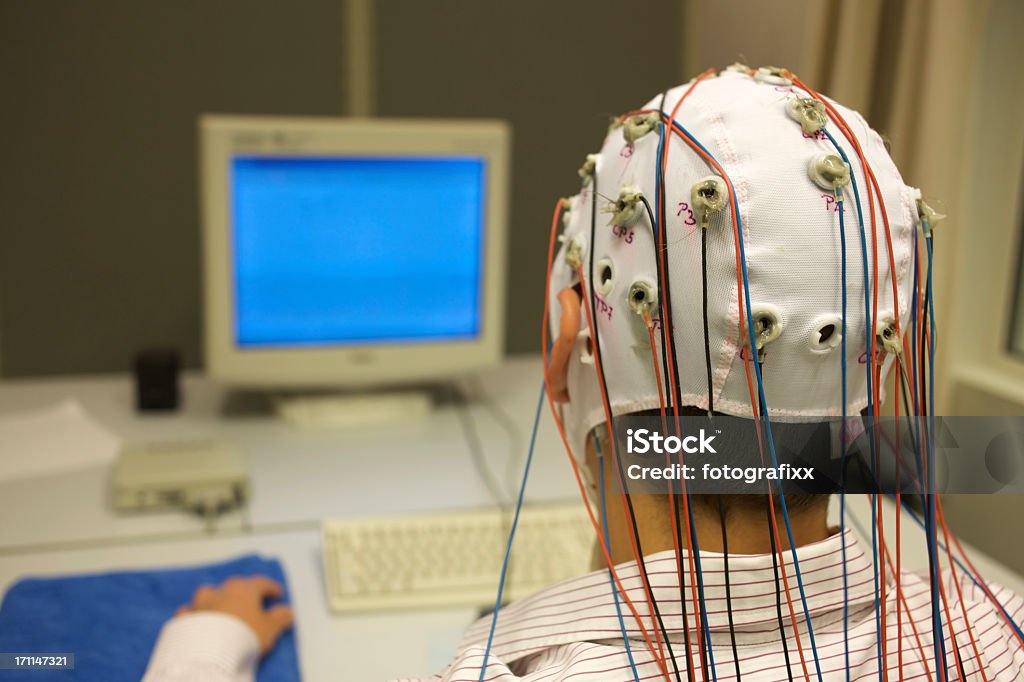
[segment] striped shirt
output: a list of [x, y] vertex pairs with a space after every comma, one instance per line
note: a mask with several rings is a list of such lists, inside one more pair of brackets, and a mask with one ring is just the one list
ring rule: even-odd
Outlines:
[[[777, 583], [771, 555], [729, 555], [728, 592], [723, 554], [699, 552], [707, 626], [708, 658], [714, 661], [714, 678], [723, 682], [736, 679], [738, 657], [740, 680], [816, 680], [818, 665], [825, 680], [872, 680], [880, 678], [876, 570], [872, 553], [849, 531], [796, 550], [810, 623], [808, 628], [790, 551], [784, 552], [784, 563], [797, 625], [796, 633], [781, 579]], [[557, 584], [501, 609], [483, 680], [490, 682], [617, 680], [635, 680], [625, 646], [607, 571], [598, 571]], [[943, 577], [950, 617], [940, 601], [948, 680], [962, 679], [953, 648], [958, 651], [966, 677], [982, 680], [981, 668], [988, 680], [1024, 680], [1024, 652], [1015, 634], [979, 586], [958, 570], [959, 594], [948, 572]], [[899, 597], [891, 572], [885, 572], [886, 663], [890, 680], [936, 679], [930, 582], [915, 574], [901, 574]], [[675, 552], [667, 551], [644, 557], [650, 584], [676, 664], [667, 663], [670, 677], [686, 680], [690, 657], [696, 681], [703, 679], [687, 559], [683, 553], [686, 608], [685, 622]], [[451, 665], [432, 679], [447, 682], [478, 681], [491, 621], [489, 616], [471, 625]], [[621, 607], [630, 648], [640, 680], [665, 678], [625, 603]], [[655, 629], [635, 561], [616, 567], [622, 584], [655, 643]], [[1024, 611], [1024, 600], [1007, 590], [989, 586], [1015, 622]], [[691, 657], [686, 652], [684, 623], [689, 627]], [[780, 601], [783, 627], [779, 626]]]
[[[794, 633], [788, 600], [778, 590], [771, 555], [729, 555], [728, 594], [723, 554], [699, 552], [708, 635], [708, 658], [714, 661], [714, 680], [735, 681], [737, 658], [741, 680], [817, 680], [817, 665], [826, 680], [876, 680], [880, 677], [874, 558], [849, 530], [796, 550], [811, 624], [807, 626], [790, 551], [783, 556], [798, 629]], [[490, 682], [634, 681], [607, 571], [598, 571], [558, 583], [501, 609], [483, 680]], [[164, 626], [143, 681], [148, 682], [246, 682], [254, 679], [260, 649], [254, 633], [242, 621], [222, 613], [198, 612], [173, 619]], [[958, 571], [959, 593], [949, 574], [943, 576], [950, 617], [942, 610], [942, 629], [947, 657], [947, 680], [962, 679], [954, 652], [955, 646], [967, 678], [995, 680], [1024, 680], [1024, 649], [982, 589]], [[936, 679], [929, 581], [908, 573], [901, 575], [901, 602], [890, 573], [885, 581], [886, 661], [889, 680]], [[685, 587], [691, 658], [686, 653], [683, 606], [674, 551], [645, 556], [648, 577], [676, 664], [667, 666], [672, 679], [688, 680], [687, 667], [692, 656], [694, 680], [711, 679], [702, 675], [689, 578]], [[471, 625], [451, 664], [431, 680], [447, 682], [477, 682], [491, 622], [489, 616]], [[623, 603], [623, 620], [639, 680], [657, 680], [665, 677], [632, 616]], [[654, 631], [636, 562], [616, 567], [622, 584], [654, 641]], [[1015, 622], [1024, 614], [1024, 601], [1006, 589], [989, 587]], [[784, 626], [779, 628], [779, 602]], [[337, 679], [348, 679], [340, 669]]]

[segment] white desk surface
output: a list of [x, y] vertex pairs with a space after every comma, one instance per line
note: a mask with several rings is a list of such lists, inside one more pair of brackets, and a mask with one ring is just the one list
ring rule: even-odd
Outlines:
[[[253, 488], [247, 524], [240, 513], [222, 518], [211, 534], [198, 519], [184, 513], [172, 512], [127, 517], [114, 514], [107, 501], [107, 467], [0, 485], [0, 593], [21, 577], [214, 562], [252, 551], [279, 558], [285, 566], [296, 610], [300, 660], [304, 680], [377, 680], [436, 672], [452, 652], [462, 630], [476, 616], [473, 610], [461, 608], [337, 616], [327, 611], [320, 555], [319, 520], [328, 517], [398, 513], [489, 505], [493, 500], [477, 474], [455, 408], [444, 406], [425, 418], [385, 430], [300, 431], [273, 418], [235, 418], [219, 416], [224, 391], [199, 375], [187, 375], [183, 380], [184, 409], [172, 415], [142, 416], [134, 412], [131, 377], [121, 375], [4, 382], [0, 387], [0, 413], [28, 407], [42, 407], [69, 397], [78, 399], [93, 416], [127, 441], [214, 435], [237, 443], [247, 460]], [[476, 380], [519, 428], [514, 442], [488, 408], [477, 403], [470, 408], [493, 473], [502, 482], [511, 455], [517, 477], [520, 473], [541, 383], [539, 357], [514, 358], [500, 367], [480, 374]], [[577, 494], [562, 447], [545, 404], [527, 497], [534, 500], [569, 499]], [[920, 533], [908, 519], [904, 524], [904, 565], [926, 567]], [[1024, 579], [978, 554], [979, 567], [991, 579], [1024, 592]], [[867, 529], [870, 521], [865, 501], [850, 497], [851, 514]], [[0, 452], [0, 457], [14, 457], [19, 453]]]

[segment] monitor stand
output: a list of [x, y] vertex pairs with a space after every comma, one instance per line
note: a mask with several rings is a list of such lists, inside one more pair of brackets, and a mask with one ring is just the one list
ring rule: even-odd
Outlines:
[[274, 397], [273, 402], [276, 413], [285, 422], [296, 427], [309, 430], [353, 428], [400, 422], [421, 417], [429, 413], [433, 405], [432, 393], [427, 389], [417, 390], [373, 391], [362, 393], [325, 393], [280, 395]]

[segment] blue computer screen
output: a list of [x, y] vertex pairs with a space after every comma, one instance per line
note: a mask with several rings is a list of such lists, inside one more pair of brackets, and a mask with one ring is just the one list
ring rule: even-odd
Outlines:
[[311, 157], [297, 158], [237, 156], [232, 159], [230, 179], [237, 344], [241, 347], [439, 341], [474, 338], [480, 334], [485, 161], [475, 157]]

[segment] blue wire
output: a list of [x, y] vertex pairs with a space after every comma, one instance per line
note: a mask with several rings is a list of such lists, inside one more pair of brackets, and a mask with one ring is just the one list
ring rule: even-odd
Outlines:
[[[919, 375], [917, 346], [918, 338], [917, 332], [919, 317], [918, 295], [914, 293], [911, 303], [911, 319], [913, 331], [911, 335], [911, 376], [913, 380], [913, 387], [916, 392], [919, 385], [918, 379]], [[920, 448], [921, 438], [919, 415], [921, 407], [920, 403], [922, 396], [918, 396], [913, 405], [913, 414], [910, 421], [916, 445]], [[919, 282], [920, 268], [919, 248], [917, 230], [912, 231], [913, 265], [913, 282]], [[917, 471], [920, 488], [919, 492], [923, 495], [925, 491], [922, 470], [919, 456], [915, 456], [914, 461]]]
[[[929, 435], [928, 440], [928, 473], [930, 494], [926, 498], [931, 500], [927, 507], [930, 518], [930, 530], [934, 541], [929, 541], [929, 554], [934, 557], [935, 579], [932, 585], [934, 612], [933, 618], [938, 624], [938, 630], [933, 633], [933, 640], [940, 645], [937, 649], [941, 652], [943, 664], [945, 660], [945, 643], [941, 627], [941, 616], [938, 603], [938, 581], [941, 576], [938, 553], [934, 546], [937, 542], [935, 490], [934, 441], [935, 430], [934, 399], [934, 318], [932, 270], [932, 249], [931, 240], [926, 237], [927, 259], [927, 286], [930, 293], [928, 300], [929, 312], [932, 322], [929, 326], [929, 339], [932, 352], [928, 352], [928, 413], [929, 417], [928, 424]], [[931, 231], [927, 219], [922, 219], [922, 227], [926, 235]], [[953, 627], [950, 622], [950, 630], [952, 635]]]
[[[866, 537], [866, 533], [860, 524], [855, 517], [851, 516], [850, 520], [852, 524], [855, 528], [862, 536]], [[921, 522], [915, 517], [915, 522], [916, 520], [920, 526]], [[896, 514], [900, 513], [898, 509]], [[899, 608], [898, 604], [896, 608]], [[874, 507], [871, 508], [874, 509]]]
[[[930, 587], [932, 606], [932, 620], [933, 632], [941, 632], [941, 614], [937, 592], [937, 583], [942, 572], [938, 566], [938, 558], [930, 538], [937, 538], [930, 511], [931, 505], [925, 474], [922, 470], [919, 456], [914, 459], [920, 485], [920, 493], [925, 506], [924, 521], [912, 515], [914, 519], [925, 531], [929, 562]], [[911, 310], [914, 332], [911, 336], [912, 361], [912, 374], [917, 388], [918, 366], [918, 340], [916, 331], [920, 313], [916, 294], [912, 299]], [[943, 664], [945, 657], [944, 639], [940, 637], [933, 637], [933, 647], [936, 659], [936, 679], [938, 679], [938, 666]], [[917, 231], [913, 231], [914, 267], [913, 276], [916, 283], [920, 272], [920, 262]], [[917, 444], [921, 443], [921, 429], [928, 433], [929, 427], [915, 415], [912, 424]], [[921, 409], [920, 400], [928, 400], [923, 396], [919, 396], [917, 411]]]
[[531, 466], [546, 389], [546, 383], [542, 382], [535, 415], [529, 448], [512, 523], [500, 574], [499, 584], [483, 659], [480, 670], [479, 682], [483, 682], [501, 605], [511, 551], [523, 501], [525, 491]]
[[[631, 649], [611, 566], [608, 566], [608, 577], [623, 640], [633, 676], [635, 681], [639, 682], [639, 676]], [[604, 481], [604, 466], [603, 453], [598, 439], [594, 438], [595, 446], [598, 459], [599, 483], [600, 502], [602, 519], [602, 523], [605, 540], [605, 547], [610, 557], [611, 551]]]
[[[1021, 626], [1017, 624], [1003, 606], [998, 600], [994, 600], [996, 605], [1003, 614], [1013, 630], [1024, 640], [1024, 635]], [[984, 590], [987, 586], [982, 583], [968, 568], [962, 561], [953, 556], [953, 560], [963, 573], [970, 577], [973, 583], [979, 588]], [[907, 501], [901, 501], [901, 505], [907, 514], [917, 525], [923, 529], [925, 528], [925, 523], [916, 514]], [[950, 549], [941, 541], [938, 542], [942, 549], [950, 554]]]
[[[930, 288], [932, 285], [930, 268], [932, 257], [932, 241], [928, 237], [926, 244], [929, 265], [928, 280], [929, 292], [931, 292], [928, 298], [929, 306], [929, 316], [931, 321], [929, 326], [932, 343], [934, 344], [937, 326], [934, 316], [934, 307], [933, 303], [934, 293], [934, 289]], [[927, 219], [922, 217], [922, 223], [923, 227], [930, 235], [931, 229]], [[934, 346], [932, 353], [934, 352]]]
[[[872, 540], [875, 541], [876, 527], [875, 505], [873, 502], [869, 504], [872, 514]], [[851, 516], [850, 519], [855, 528], [865, 538], [867, 534], [855, 518]], [[878, 602], [877, 579], [876, 580], [876, 631], [877, 633], [878, 613], [877, 606]], [[880, 634], [876, 639], [876, 647], [880, 647], [879, 643], [884, 634]], [[879, 668], [881, 671], [881, 657], [879, 653]], [[878, 679], [882, 679], [881, 672]], [[876, 572], [877, 575], [877, 567]]]
[[[970, 577], [973, 583], [981, 589], [986, 588], [961, 561], [952, 555], [951, 551], [942, 541], [938, 541], [939, 546], [950, 555], [955, 563], [963, 573]], [[928, 535], [925, 522], [916, 514], [907, 501], [901, 501], [901, 509], [897, 509], [896, 514], [904, 512], [926, 533], [926, 540]], [[1017, 635], [1024, 639], [1024, 633], [999, 601], [993, 598], [997, 608], [1001, 611], [1005, 618]], [[850, 519], [853, 525], [862, 536], [866, 536], [865, 531], [852, 515]], [[890, 499], [896, 500], [894, 495], [889, 495]], [[938, 676], [938, 670], [935, 675]]]
[[877, 513], [876, 509], [878, 494], [871, 494], [871, 535], [874, 572], [875, 608], [876, 631], [879, 635], [876, 639], [876, 646], [878, 665], [878, 679], [883, 679], [883, 665], [887, 665], [887, 661], [883, 661], [882, 652], [882, 641], [886, 636], [881, 627], [881, 604], [879, 580], [879, 574], [882, 570], [878, 550]]
[[[925, 504], [925, 533], [928, 544], [928, 563], [932, 603], [932, 646], [935, 653], [936, 676], [939, 680], [939, 667], [945, 668], [946, 652], [945, 639], [942, 633], [942, 612], [939, 607], [939, 582], [942, 576], [942, 571], [936, 546], [938, 539], [935, 514], [935, 474], [934, 411], [935, 403], [934, 380], [934, 358], [929, 351], [929, 395], [923, 397], [929, 413], [929, 420], [923, 425], [928, 438], [928, 450], [927, 455], [929, 472], [927, 486], [923, 499]], [[931, 249], [929, 248], [927, 277], [930, 288], [932, 271]], [[928, 220], [922, 222], [923, 229], [928, 230]], [[934, 307], [929, 311], [934, 313]], [[919, 470], [919, 477], [923, 473]]]
[[[687, 505], [693, 545], [690, 549], [694, 553], [700, 611], [701, 628], [704, 633], [704, 640], [707, 644], [709, 663], [713, 681], [717, 682], [717, 676], [715, 666], [709, 626], [706, 613], [705, 596], [698, 544], [694, 521], [692, 505]], [[665, 131], [665, 125], [660, 125], [659, 130], [659, 144], [656, 157], [656, 172], [660, 172], [662, 163]], [[661, 183], [655, 182], [655, 196], [656, 206], [660, 206], [660, 200]], [[684, 482], [689, 496], [689, 482]], [[654, 228], [660, 232], [661, 225], [659, 225]], [[684, 627], [688, 628], [688, 624], [684, 623]], [[682, 600], [686, 598], [681, 595]]]
[[[866, 321], [865, 335], [866, 347], [866, 354], [870, 354], [873, 329], [870, 289], [870, 272], [868, 260], [868, 251], [866, 235], [863, 218], [863, 212], [856, 175], [851, 172], [851, 182], [857, 210], [858, 223], [862, 254], [862, 262], [864, 273], [864, 290]], [[873, 415], [873, 378], [871, 372], [871, 358], [866, 358], [867, 397], [868, 401], [867, 408], [869, 414]], [[822, 127], [822, 130], [841, 157], [852, 169], [852, 165], [844, 149], [826, 129]], [[872, 437], [871, 442], [873, 447], [874, 440]]]
[[[920, 457], [915, 457], [914, 461], [920, 487], [920, 493], [925, 506], [925, 518], [923, 522], [915, 516], [914, 519], [925, 531], [928, 552], [933, 632], [941, 632], [941, 613], [938, 606], [937, 585], [941, 572], [937, 568], [938, 560], [934, 553], [932, 543], [929, 539], [935, 533], [928, 510], [930, 506], [927, 485], [921, 466]], [[918, 372], [918, 338], [916, 333], [920, 312], [916, 294], [911, 302], [911, 316], [914, 332], [911, 336], [911, 371], [916, 391]], [[933, 637], [933, 648], [936, 659], [936, 679], [939, 679], [938, 667], [945, 660], [944, 641], [941, 637]], [[917, 230], [913, 234], [914, 266], [913, 272], [914, 282], [918, 281], [920, 270], [920, 262]], [[928, 431], [928, 426], [920, 422], [919, 415], [915, 413], [911, 427], [919, 448], [922, 441], [921, 430]], [[920, 412], [921, 400], [925, 400], [925, 396], [919, 396], [914, 412]]]
[[[780, 486], [779, 495], [784, 523], [786, 529], [802, 604], [817, 675], [820, 682], [823, 678], [801, 572], [784, 493]], [[749, 292], [749, 283], [745, 256], [742, 225], [735, 188], [729, 178], [724, 178], [729, 185], [731, 202], [735, 211], [742, 279], [744, 286], [744, 293], [750, 349], [756, 348], [753, 327], [752, 309]], [[757, 382], [760, 411], [764, 420], [768, 445], [774, 467], [779, 468], [765, 397], [760, 363], [754, 362]], [[672, 121], [673, 127], [690, 140], [710, 158], [714, 159], [713, 155], [683, 127], [678, 122]]]
[[[925, 508], [923, 521], [914, 516], [915, 522], [922, 526], [925, 532], [928, 552], [933, 634], [938, 632], [940, 636], [933, 636], [933, 646], [936, 668], [936, 679], [939, 679], [939, 666], [943, 666], [946, 656], [944, 639], [941, 634], [941, 612], [939, 608], [938, 582], [941, 578], [941, 569], [937, 552], [931, 539], [937, 540], [937, 532], [934, 526], [933, 497], [928, 490], [934, 490], [934, 471], [929, 477], [931, 483], [926, 483], [919, 458], [914, 457], [921, 493]], [[912, 375], [915, 379], [915, 389], [918, 372], [918, 341], [916, 332], [919, 314], [918, 300], [914, 295], [911, 306], [911, 316], [915, 332], [911, 335], [912, 363]], [[921, 444], [921, 434], [919, 429], [923, 429], [930, 439], [928, 424], [921, 423], [916, 415], [912, 422], [917, 444]], [[914, 260], [914, 281], [916, 281], [920, 271], [917, 231], [913, 232]], [[933, 412], [934, 402], [922, 397], [928, 405], [929, 413]], [[928, 452], [929, 464], [933, 461], [934, 451], [930, 445]], [[923, 222], [926, 230], [927, 222]]]
[[[697, 582], [701, 605], [701, 615], [702, 628], [705, 634], [705, 640], [708, 649], [709, 665], [713, 680], [717, 682], [717, 677], [710, 634], [710, 630], [704, 605], [704, 590], [699, 550], [693, 512], [693, 506], [689, 503], [688, 508], [690, 525], [693, 530], [692, 536], [693, 546], [691, 550], [695, 558]], [[685, 482], [687, 488], [687, 494], [689, 494], [689, 481]], [[687, 627], [685, 623], [683, 627]]]
[[840, 529], [843, 540], [841, 552], [843, 567], [843, 610], [844, 656], [847, 682], [851, 679], [849, 655], [848, 622], [848, 578], [844, 520], [845, 516], [846, 433], [847, 413], [847, 355], [846, 332], [847, 298], [847, 258], [844, 216], [845, 206], [842, 191], [837, 188], [837, 200], [839, 211], [839, 224], [841, 247], [841, 389], [842, 395], [840, 441], [841, 454], [840, 491]]
[[[874, 472], [875, 449], [874, 430], [873, 387], [872, 367], [873, 361], [871, 356], [873, 324], [870, 288], [870, 272], [868, 260], [868, 249], [861, 202], [855, 173], [851, 172], [851, 183], [856, 203], [864, 276], [864, 291], [866, 324], [865, 328], [866, 356], [865, 369], [867, 390], [869, 422], [868, 437], [871, 453], [871, 467]], [[872, 504], [872, 551], [874, 570], [875, 606], [876, 632], [881, 632], [881, 602], [880, 597], [877, 522], [875, 504]], [[846, 164], [852, 169], [852, 165], [844, 149], [826, 128], [821, 129]], [[879, 679], [883, 678], [882, 642], [881, 635], [876, 641]], [[841, 512], [845, 501], [841, 495]], [[844, 613], [846, 604], [844, 595]]]
[[[912, 295], [911, 314], [914, 332], [911, 336], [911, 348], [912, 352], [911, 363], [911, 373], [914, 380], [914, 390], [918, 389], [918, 373], [917, 332], [919, 316], [918, 295]], [[920, 268], [919, 248], [917, 230], [912, 231], [913, 241], [913, 279], [915, 283], [919, 282]], [[915, 404], [915, 414], [914, 425], [918, 425], [916, 417], [920, 414], [920, 401], [924, 396], [919, 396]], [[921, 483], [923, 492], [923, 483], [920, 479], [920, 465], [918, 461], [919, 479]]]

